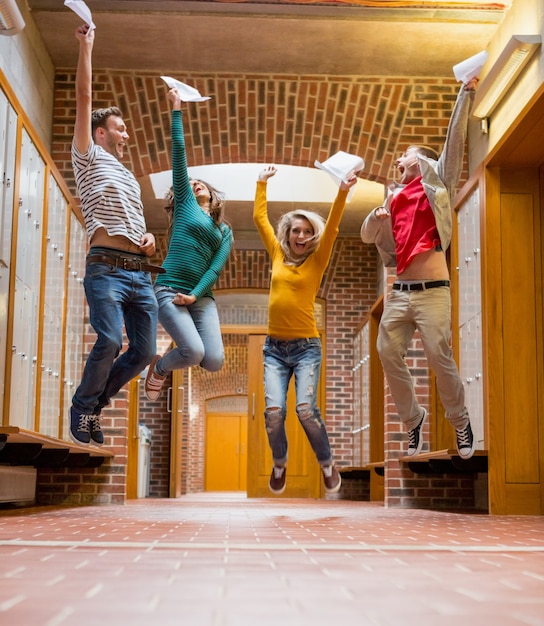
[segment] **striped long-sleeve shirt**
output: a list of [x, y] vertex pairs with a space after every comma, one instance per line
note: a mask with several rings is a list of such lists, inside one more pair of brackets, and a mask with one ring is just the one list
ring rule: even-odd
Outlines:
[[167, 255], [163, 264], [166, 273], [158, 275], [156, 284], [166, 285], [174, 289], [193, 294], [198, 298], [205, 296], [212, 297], [212, 289], [229, 256], [232, 244], [232, 231], [226, 224], [216, 225], [211, 217], [201, 209], [193, 193], [187, 169], [187, 163], [181, 111], [173, 110], [172, 115], [172, 164], [174, 199], [174, 209], [171, 235]]
[[120, 235], [127, 237], [130, 241], [139, 246], [146, 229], [140, 186], [132, 173], [114, 156], [92, 141], [86, 154], [79, 153], [72, 142], [72, 164], [89, 242], [98, 228], [104, 228], [110, 236]]

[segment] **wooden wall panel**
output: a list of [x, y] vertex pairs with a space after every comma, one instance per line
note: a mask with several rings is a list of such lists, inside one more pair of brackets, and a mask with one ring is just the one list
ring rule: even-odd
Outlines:
[[[502, 251], [504, 354], [505, 478], [507, 483], [539, 483], [538, 414], [537, 374], [538, 364], [538, 351], [535, 343], [537, 318], [535, 291], [535, 234], [533, 226], [535, 198], [532, 193], [501, 193], [501, 237]], [[522, 172], [517, 179], [521, 187], [533, 190], [534, 172]]]
[[495, 514], [542, 514], [544, 510], [544, 458], [539, 444], [544, 426], [542, 386], [544, 352], [541, 340], [544, 322], [541, 291], [542, 273], [541, 193], [538, 168], [488, 168], [486, 177], [484, 290], [485, 309], [484, 356], [486, 363], [486, 406], [489, 429], [489, 511]]

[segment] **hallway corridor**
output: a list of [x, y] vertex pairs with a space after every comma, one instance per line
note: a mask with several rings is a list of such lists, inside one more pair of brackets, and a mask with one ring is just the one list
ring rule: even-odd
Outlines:
[[140, 499], [118, 506], [64, 508], [0, 509], [0, 624], [28, 626], [347, 626], [544, 626], [544, 517], [504, 517], [416, 510], [384, 509], [381, 504], [338, 500], [247, 499], [244, 493], [202, 493], [171, 500]]

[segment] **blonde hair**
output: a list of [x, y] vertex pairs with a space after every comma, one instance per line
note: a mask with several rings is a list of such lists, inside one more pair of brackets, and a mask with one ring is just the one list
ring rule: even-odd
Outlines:
[[413, 145], [408, 147], [416, 149], [417, 153], [422, 155], [428, 158], [438, 161], [439, 157], [438, 153], [434, 149], [429, 146], [423, 145]]
[[[282, 215], [278, 223], [277, 232], [277, 238], [284, 255], [284, 262], [289, 265], [293, 265], [297, 266], [303, 263], [309, 255], [316, 251], [319, 245], [325, 226], [325, 221], [320, 215], [314, 212], [302, 210], [297, 210], [286, 213]], [[293, 257], [289, 242], [289, 238], [293, 222], [296, 218], [301, 218], [307, 220], [313, 228], [313, 234], [307, 252], [303, 255], [299, 257]]]

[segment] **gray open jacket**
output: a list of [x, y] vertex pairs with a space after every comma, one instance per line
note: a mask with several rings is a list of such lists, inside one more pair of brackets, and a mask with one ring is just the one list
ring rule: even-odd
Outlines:
[[[422, 179], [422, 184], [434, 214], [442, 247], [444, 251], [450, 246], [452, 232], [452, 213], [451, 206], [462, 171], [465, 143], [467, 133], [468, 119], [475, 92], [465, 90], [463, 84], [458, 95], [450, 120], [443, 150], [438, 161], [418, 154], [418, 158]], [[382, 219], [375, 216], [375, 208], [365, 220], [361, 228], [361, 237], [364, 243], [374, 243], [386, 267], [396, 267], [395, 241], [393, 237], [391, 219]]]

